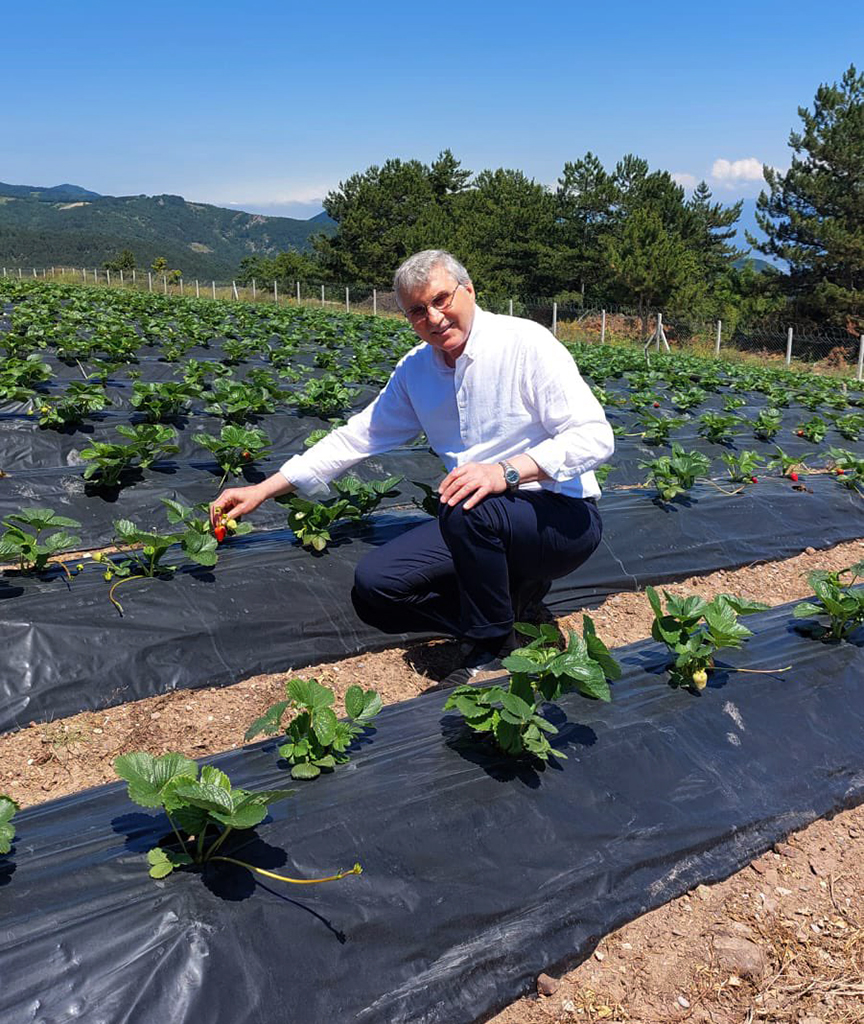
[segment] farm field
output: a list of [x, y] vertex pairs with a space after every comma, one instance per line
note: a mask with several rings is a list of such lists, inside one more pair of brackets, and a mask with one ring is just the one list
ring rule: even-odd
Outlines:
[[[359, 550], [428, 515], [441, 467], [422, 440], [363, 464], [323, 506], [294, 502], [253, 518], [253, 531], [218, 544], [201, 524], [200, 506], [216, 495], [221, 479], [261, 479], [313, 436], [367, 402], [414, 337], [396, 322], [283, 307], [250, 307], [4, 282], [2, 286], [0, 417], [3, 456], [0, 507], [7, 532], [0, 606], [8, 663], [0, 753], [0, 788], [23, 805], [15, 866], [0, 899], [14, 896], [31, 806], [113, 780], [113, 758], [137, 749], [158, 755], [175, 748], [196, 759], [242, 747], [247, 725], [283, 694], [286, 675], [313, 675], [335, 690], [339, 712], [349, 685], [376, 688], [388, 709], [442, 706], [433, 684], [453, 666], [454, 645], [417, 637], [380, 652], [382, 638], [363, 631], [347, 606], [347, 583]], [[641, 590], [650, 583], [709, 599], [722, 592], [775, 606], [813, 594], [803, 571], [839, 571], [861, 560], [864, 404], [858, 383], [680, 356], [644, 361], [640, 351], [574, 346], [574, 354], [616, 428], [618, 448], [605, 481], [607, 540], [578, 579], [558, 581], [547, 602], [560, 628], [582, 629], [577, 609], [590, 604], [597, 634], [613, 649], [650, 636], [653, 615]], [[561, 987], [569, 995], [510, 1007], [501, 1021], [561, 1019], [745, 1019], [735, 1015], [784, 962], [787, 906], [775, 913], [771, 961], [764, 976], [727, 981], [686, 974], [687, 989], [669, 1011], [650, 983], [661, 967], [646, 967], [646, 992], [603, 986], [584, 966]], [[848, 851], [860, 848], [860, 810], [811, 827], [820, 842], [829, 828], [837, 872], [814, 876], [819, 899], [828, 885], [836, 925], [813, 932], [797, 962], [813, 969], [824, 949], [838, 983], [811, 985], [813, 1013], [826, 1020], [853, 1020], [855, 967], [861, 968], [860, 876], [847, 869]], [[525, 973], [511, 973], [519, 942], [500, 963], [484, 954], [489, 979], [428, 1020], [486, 1016], [526, 987]], [[810, 820], [797, 806], [741, 846], [717, 839], [722, 855], [704, 881], [730, 876], [721, 898], [738, 899], [737, 874], [773, 828], [777, 839]], [[672, 689], [660, 703], [673, 717], [729, 699], [745, 685], [730, 674], [700, 696]], [[41, 553], [14, 533], [37, 528], [23, 510], [48, 507], [69, 522], [45, 523]], [[586, 935], [580, 947], [539, 943], [557, 965], [589, 954], [601, 935]], [[843, 790], [821, 796], [835, 810], [861, 800], [860, 762]], [[655, 912], [671, 928], [686, 874]], [[354, 878], [327, 895], [328, 907], [351, 905]], [[749, 677], [746, 688], [774, 685], [779, 696], [791, 675]], [[263, 614], [284, 587], [292, 599], [279, 616]], [[605, 714], [614, 722], [615, 700], [593, 728], [603, 748]], [[375, 895], [371, 867], [366, 864], [364, 903]], [[595, 703], [582, 699], [567, 709], [581, 718]], [[793, 1019], [763, 1002], [765, 1020]], [[565, 773], [577, 771], [583, 756], [571, 752]], [[320, 784], [326, 784], [352, 775], [339, 767]], [[447, 991], [458, 990], [462, 975], [454, 967]], [[374, 751], [383, 723], [356, 763]], [[576, 997], [596, 984], [602, 999]], [[75, 799], [55, 806], [73, 814]], [[146, 565], [135, 553], [149, 547]]]

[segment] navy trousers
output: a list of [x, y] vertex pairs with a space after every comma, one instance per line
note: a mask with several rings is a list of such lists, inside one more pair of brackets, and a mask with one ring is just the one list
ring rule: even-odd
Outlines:
[[422, 524], [367, 554], [356, 567], [352, 601], [360, 619], [386, 633], [429, 631], [480, 641], [506, 635], [514, 625], [513, 598], [524, 585], [566, 576], [586, 561], [600, 543], [603, 528], [596, 505], [590, 501], [540, 490], [490, 496], [466, 512], [463, 507], [442, 505], [437, 520]]

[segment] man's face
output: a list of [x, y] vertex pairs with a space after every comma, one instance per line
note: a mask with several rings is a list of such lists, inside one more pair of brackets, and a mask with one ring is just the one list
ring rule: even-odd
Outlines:
[[[472, 325], [475, 308], [475, 293], [471, 283], [457, 285], [456, 281], [443, 267], [435, 267], [432, 271], [428, 281], [410, 294], [402, 296], [403, 306], [418, 337], [443, 353], [449, 365], [453, 365], [464, 349]], [[446, 308], [436, 309], [435, 304]]]

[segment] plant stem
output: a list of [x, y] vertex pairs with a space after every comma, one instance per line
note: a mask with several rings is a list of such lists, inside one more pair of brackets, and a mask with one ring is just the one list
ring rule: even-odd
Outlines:
[[109, 591], [109, 598], [118, 610], [121, 617], [123, 616], [123, 608], [119, 601], [112, 596], [117, 587], [123, 583], [133, 580], [148, 578], [144, 575], [133, 575], [119, 580], [112, 585]]
[[726, 671], [743, 672], [757, 674], [768, 674], [778, 672], [784, 672], [792, 670], [792, 665], [791, 665], [780, 668], [759, 670], [735, 667], [729, 667], [722, 669]]
[[190, 856], [187, 847], [176, 826], [169, 812], [166, 809], [166, 815], [174, 833], [182, 848], [184, 853], [188, 856]]
[[225, 856], [218, 856], [210, 859], [231, 863], [259, 873], [267, 877], [294, 884], [316, 884], [340, 880], [350, 875], [358, 875], [362, 873], [362, 869], [359, 864], [355, 864], [353, 868], [330, 876], [312, 879], [298, 879], [274, 873], [237, 859]]
[[204, 856], [204, 860], [209, 860], [231, 832], [234, 828], [229, 826], [216, 838]]

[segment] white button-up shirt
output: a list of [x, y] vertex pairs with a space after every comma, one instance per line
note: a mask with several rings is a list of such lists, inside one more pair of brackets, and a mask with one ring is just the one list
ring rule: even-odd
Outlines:
[[287, 460], [279, 471], [301, 492], [313, 498], [328, 493], [327, 483], [364, 458], [407, 443], [423, 431], [448, 471], [470, 462], [493, 463], [527, 453], [551, 479], [520, 485], [526, 489], [545, 489], [576, 497], [598, 497], [601, 492], [592, 470], [610, 457], [614, 449], [613, 434], [602, 408], [580, 374], [571, 355], [546, 328], [530, 320], [488, 313], [477, 307], [465, 347], [454, 367], [448, 367], [441, 352], [422, 341], [404, 356], [375, 400], [341, 427], [330, 433], [306, 452]]

